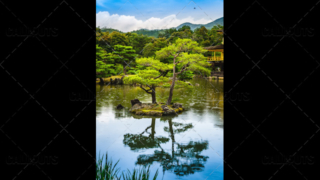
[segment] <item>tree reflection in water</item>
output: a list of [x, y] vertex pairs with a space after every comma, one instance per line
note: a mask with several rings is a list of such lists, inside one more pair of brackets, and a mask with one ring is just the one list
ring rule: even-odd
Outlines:
[[[162, 136], [156, 137], [154, 136], [155, 132], [155, 118], [152, 118], [151, 126], [148, 126], [142, 133], [138, 134], [125, 134], [124, 137], [123, 143], [131, 148], [131, 150], [136, 151], [137, 151], [144, 148], [146, 149], [160, 147], [161, 149], [160, 143], [165, 143], [169, 141], [169, 138], [163, 137]], [[151, 127], [151, 133], [148, 132], [148, 128], [149, 130]], [[145, 135], [143, 134], [148, 134], [150, 135]]]
[[[159, 120], [168, 122], [168, 127], [164, 127], [164, 131], [169, 133], [171, 139], [172, 145], [171, 152], [166, 152], [161, 146], [161, 144], [167, 143], [170, 139], [163, 136], [155, 137], [155, 118], [152, 118], [151, 126], [148, 126], [142, 133], [138, 134], [125, 134], [124, 137], [123, 143], [131, 148], [131, 150], [136, 151], [141, 149], [156, 148], [160, 148], [155, 150], [153, 154], [142, 154], [137, 157], [136, 165], [145, 165], [143, 166], [151, 165], [155, 161], [161, 164], [163, 171], [163, 175], [167, 171], [173, 171], [177, 175], [182, 176], [192, 174], [203, 171], [205, 162], [209, 156], [203, 156], [200, 154], [203, 150], [208, 149], [208, 141], [199, 141], [197, 142], [191, 141], [185, 144], [179, 143], [175, 141], [175, 134], [181, 133], [193, 128], [192, 122], [188, 124], [173, 122], [171, 117], [163, 117]], [[147, 131], [151, 128], [151, 132]]]

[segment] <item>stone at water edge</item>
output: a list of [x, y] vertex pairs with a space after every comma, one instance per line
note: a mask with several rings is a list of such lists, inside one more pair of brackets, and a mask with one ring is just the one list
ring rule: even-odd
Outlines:
[[183, 108], [182, 104], [180, 103], [173, 103], [173, 106], [171, 107], [176, 108]]
[[116, 109], [117, 108], [118, 109], [123, 109], [124, 108], [121, 104], [117, 105]]
[[161, 107], [163, 110], [164, 111], [168, 111], [169, 109], [166, 105], [162, 105]]
[[141, 104], [143, 103], [137, 103], [133, 105], [129, 110], [129, 112], [135, 112], [135, 111], [143, 108], [145, 107]]
[[142, 104], [138, 99], [134, 99], [132, 100], [131, 101], [131, 105], [133, 106], [138, 103]]
[[194, 86], [189, 82], [184, 82], [191, 86]]

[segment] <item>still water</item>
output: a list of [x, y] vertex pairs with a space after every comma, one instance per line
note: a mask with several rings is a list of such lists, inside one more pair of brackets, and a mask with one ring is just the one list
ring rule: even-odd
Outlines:
[[[150, 165], [151, 173], [152, 178], [158, 168], [159, 174], [157, 179], [178, 179], [189, 180], [193, 179], [222, 180], [223, 176], [223, 101], [223, 81], [212, 80], [208, 80], [200, 78], [195, 78], [189, 81], [192, 84], [200, 84], [192, 89], [174, 89], [173, 100], [182, 104], [187, 110], [175, 116], [152, 117], [143, 116], [139, 116], [129, 113], [128, 110], [131, 106], [130, 100], [138, 98], [142, 103], [151, 103], [151, 96], [138, 87], [127, 85], [96, 85], [96, 119], [97, 159], [99, 154], [104, 154], [108, 151], [108, 157], [115, 162], [120, 160], [118, 164], [122, 171], [129, 169], [130, 171], [143, 165]], [[157, 88], [156, 91], [157, 102], [166, 102], [170, 88]], [[118, 110], [115, 108], [118, 104], [122, 104], [126, 109]]]

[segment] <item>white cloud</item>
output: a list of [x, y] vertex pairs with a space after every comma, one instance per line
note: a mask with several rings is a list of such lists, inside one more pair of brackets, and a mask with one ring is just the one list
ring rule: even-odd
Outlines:
[[185, 18], [178, 19], [175, 14], [167, 16], [163, 18], [158, 18], [152, 17], [146, 20], [145, 21], [136, 19], [135, 16], [130, 16], [114, 14], [110, 15], [109, 12], [105, 11], [101, 11], [96, 14], [96, 26], [111, 28], [119, 30], [124, 32], [128, 32], [134, 30], [143, 29], [141, 28], [148, 29], [165, 29], [173, 27], [177, 27], [179, 25], [183, 23], [189, 22], [195, 24], [205, 24], [211, 22], [210, 18], [209, 20], [204, 18], [195, 20], [194, 18], [190, 16]]

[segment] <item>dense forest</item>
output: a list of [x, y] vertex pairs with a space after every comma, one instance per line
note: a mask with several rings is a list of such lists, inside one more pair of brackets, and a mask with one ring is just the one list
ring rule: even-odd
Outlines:
[[[166, 47], [173, 46], [178, 39], [188, 39], [196, 43], [196, 46], [200, 47], [204, 47], [218, 45], [222, 44], [222, 33], [218, 33], [217, 30], [223, 29], [223, 26], [218, 25], [208, 29], [204, 26], [203, 26], [192, 31], [189, 26], [183, 26], [179, 29], [173, 28], [159, 31], [157, 37], [142, 34], [141, 31], [148, 31], [151, 33], [156, 31], [146, 30], [141, 30], [133, 32], [129, 32], [125, 33], [117, 30], [97, 27], [96, 30], [96, 72], [97, 78], [104, 78], [116, 75], [132, 74], [135, 75], [141, 70], [146, 69], [146, 66], [137, 63], [135, 59], [144, 58], [156, 58], [156, 52], [157, 52]], [[191, 79], [195, 72], [190, 70], [186, 70], [184, 73], [177, 75], [181, 79]], [[172, 64], [174, 56], [167, 56], [159, 61], [162, 63]], [[183, 66], [178, 64], [176, 67], [176, 71], [180, 71]], [[204, 52], [203, 56], [211, 56], [210, 52]], [[167, 76], [172, 78], [172, 73], [168, 71]]]

